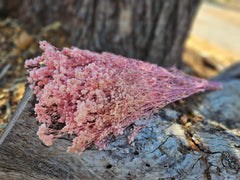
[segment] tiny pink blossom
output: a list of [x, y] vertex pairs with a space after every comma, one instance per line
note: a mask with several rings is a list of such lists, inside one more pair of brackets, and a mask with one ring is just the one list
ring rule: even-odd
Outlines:
[[[94, 143], [100, 149], [104, 149], [109, 142], [111, 136], [120, 136], [127, 127], [144, 117], [147, 123], [153, 114], [168, 104], [204, 90], [216, 90], [221, 88], [221, 84], [190, 76], [185, 74], [174, 67], [167, 69], [145, 62], [120, 56], [105, 52], [100, 54], [86, 50], [81, 50], [75, 47], [69, 48], [65, 48], [61, 51], [45, 41], [41, 41], [40, 46], [45, 52], [40, 56], [26, 61], [24, 66], [28, 69], [29, 75], [28, 79], [37, 98], [35, 109], [38, 121], [42, 123], [38, 131], [39, 138], [47, 145], [51, 145], [55, 139], [65, 134], [72, 134], [76, 136], [73, 140], [73, 144], [67, 151], [81, 154], [88, 146]], [[144, 126], [136, 125], [129, 139], [130, 144], [137, 135], [146, 124]]]
[[42, 124], [39, 128], [38, 132], [37, 133], [37, 134], [41, 140], [45, 143], [45, 145], [49, 146], [52, 145], [54, 137], [54, 135], [50, 134], [51, 135], [47, 135], [48, 131], [48, 127], [47, 129], [46, 124]]

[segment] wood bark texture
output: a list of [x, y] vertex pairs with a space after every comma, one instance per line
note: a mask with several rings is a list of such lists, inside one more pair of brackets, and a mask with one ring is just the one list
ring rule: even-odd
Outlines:
[[[239, 79], [240, 69], [239, 65], [224, 73], [224, 78], [220, 75], [217, 79], [222, 81], [224, 86], [222, 90], [215, 92], [209, 92], [193, 96], [185, 100], [176, 106], [169, 106], [161, 110], [158, 115], [154, 116], [150, 123], [136, 138], [134, 142], [134, 147], [128, 144], [129, 129], [126, 130], [122, 136], [112, 140], [105, 150], [99, 151], [93, 147], [85, 150], [81, 156], [74, 154], [66, 153], [67, 146], [71, 144], [71, 138], [66, 136], [56, 140], [52, 146], [48, 147], [41, 143], [36, 133], [39, 125], [35, 118], [33, 109], [35, 102], [35, 98], [31, 90], [27, 87], [23, 98], [6, 129], [0, 138], [0, 175], [1, 179], [85, 179], [149, 179], [149, 180], [166, 179], [240, 179], [240, 122], [239, 124], [240, 114], [239, 110], [240, 104], [240, 81]], [[203, 115], [204, 121], [197, 120], [198, 114]], [[188, 119], [182, 117], [189, 117], [189, 114], [195, 114], [192, 118]]]
[[63, 28], [70, 34], [71, 43], [76, 46], [83, 49], [88, 49], [99, 52], [106, 51], [125, 56], [140, 59], [164, 66], [170, 66], [175, 65], [180, 66], [181, 62], [181, 56], [184, 42], [200, 0], [120, 0], [67, 0], [63, 1], [51, 0], [32, 0], [18, 1], [0, 0], [0, 9], [2, 16], [12, 16], [17, 18], [29, 25], [29, 29], [36, 29], [37, 27], [49, 24], [55, 21], [59, 21], [63, 24]]

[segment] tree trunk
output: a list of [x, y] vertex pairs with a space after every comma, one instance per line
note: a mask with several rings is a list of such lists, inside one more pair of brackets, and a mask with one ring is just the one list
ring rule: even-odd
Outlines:
[[[189, 98], [177, 106], [169, 106], [161, 110], [158, 116], [154, 116], [149, 125], [138, 134], [134, 141], [134, 147], [128, 144], [129, 129], [125, 130], [124, 134], [116, 139], [112, 139], [105, 150], [99, 151], [93, 148], [89, 148], [83, 152], [81, 156], [65, 152], [71, 141], [67, 136], [57, 139], [52, 146], [48, 147], [41, 143], [36, 133], [39, 125], [34, 116], [34, 110], [35, 98], [31, 90], [27, 87], [25, 94], [6, 129], [0, 138], [0, 179], [6, 180], [13, 179], [87, 179], [104, 179], [108, 180], [117, 179], [150, 179], [148, 180], [166, 179], [240, 179], [240, 137], [239, 130], [240, 126], [239, 122], [240, 114], [239, 110], [240, 104], [239, 97], [240, 99], [240, 82], [239, 78], [240, 70], [240, 65], [230, 69], [230, 70], [218, 79], [223, 81], [224, 88], [220, 91], [201, 94]], [[204, 115], [204, 122], [197, 121], [199, 113]], [[189, 117], [189, 111], [192, 114], [189, 119], [185, 117]], [[184, 110], [184, 105], [188, 108]]]
[[164, 66], [181, 65], [181, 56], [184, 42], [200, 0], [135, 0], [67, 0], [63, 1], [49, 0], [32, 0], [18, 1], [0, 0], [0, 6], [1, 14], [6, 16], [10, 15], [18, 18], [27, 24], [31, 29], [57, 21], [62, 22], [64, 28], [70, 35], [71, 43], [76, 46], [83, 49], [89, 49], [95, 51], [107, 51], [122, 55], [147, 61]]

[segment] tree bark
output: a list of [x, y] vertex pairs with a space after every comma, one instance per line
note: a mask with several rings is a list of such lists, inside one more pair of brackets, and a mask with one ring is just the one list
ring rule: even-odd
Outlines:
[[187, 36], [192, 20], [199, 4], [200, 0], [135, 0], [70, 0], [61, 1], [51, 0], [32, 0], [18, 1], [0, 0], [1, 15], [17, 17], [22, 21], [29, 25], [30, 29], [36, 28], [40, 26], [46, 25], [55, 21], [60, 21], [63, 25], [64, 29], [70, 34], [71, 43], [76, 46], [83, 49], [88, 49], [99, 52], [106, 51], [125, 56], [139, 59], [164, 66], [180, 65], [184, 41]]
[[[56, 140], [52, 146], [48, 147], [41, 142], [36, 134], [39, 125], [34, 116], [34, 110], [35, 98], [31, 90], [27, 87], [25, 94], [14, 114], [6, 129], [0, 138], [0, 179], [79, 179], [150, 179], [148, 180], [166, 179], [240, 179], [240, 149], [239, 118], [240, 96], [240, 81], [239, 79], [240, 69], [239, 65], [234, 68], [230, 68], [228, 72], [223, 73], [224, 77], [220, 75], [218, 79], [223, 82], [223, 89], [216, 92], [210, 92], [193, 96], [185, 100], [177, 106], [169, 106], [161, 110], [158, 115], [154, 116], [149, 125], [140, 132], [134, 141], [134, 147], [128, 144], [129, 129], [125, 130], [124, 134], [116, 139], [112, 139], [105, 150], [99, 151], [93, 147], [86, 150], [80, 156], [66, 152], [67, 146], [71, 145], [71, 139], [66, 136]], [[204, 121], [197, 121], [198, 113], [204, 115]], [[187, 120], [181, 117], [189, 117], [189, 112], [196, 115]]]

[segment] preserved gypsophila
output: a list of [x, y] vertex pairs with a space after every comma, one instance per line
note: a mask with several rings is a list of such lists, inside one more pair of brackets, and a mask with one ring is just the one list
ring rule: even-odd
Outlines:
[[[36, 117], [41, 124], [37, 133], [42, 141], [48, 146], [52, 145], [54, 140], [64, 135], [69, 134], [74, 135], [72, 147], [68, 147], [68, 152], [81, 153], [93, 143], [100, 149], [104, 149], [112, 136], [118, 137], [128, 126], [141, 119], [145, 121], [149, 121], [152, 115], [165, 106], [170, 103], [187, 97], [195, 93], [206, 90], [216, 90], [220, 88], [221, 84], [190, 76], [185, 74], [174, 67], [167, 69], [149, 63], [136, 60], [105, 52], [101, 53], [97, 53], [86, 50], [82, 50], [75, 47], [59, 50], [45, 41], [41, 41], [40, 46], [45, 52], [40, 56], [26, 61], [25, 66], [29, 73], [29, 81], [37, 99], [35, 107]], [[144, 126], [135, 126], [129, 139], [130, 144]]]

